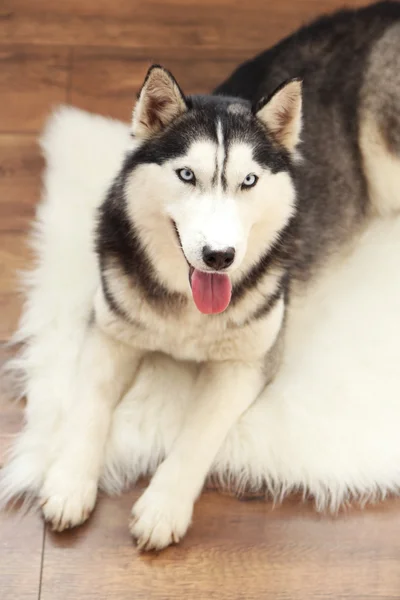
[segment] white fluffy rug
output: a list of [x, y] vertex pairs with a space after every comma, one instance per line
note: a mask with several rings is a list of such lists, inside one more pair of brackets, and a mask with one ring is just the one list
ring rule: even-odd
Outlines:
[[[363, 500], [375, 499], [398, 491], [400, 483], [400, 266], [400, 217], [389, 221], [377, 220], [365, 234], [353, 255], [340, 265], [336, 265], [293, 310], [289, 323], [284, 364], [276, 380], [229, 434], [213, 466], [213, 474], [229, 488], [267, 491], [279, 498], [294, 490], [313, 496], [318, 507], [335, 509], [344, 501], [356, 498]], [[146, 360], [135, 385], [116, 410], [108, 446], [102, 484], [108, 491], [118, 491], [142, 474], [150, 472], [168, 451], [180, 426], [190, 395], [188, 391], [195, 375], [194, 366], [178, 364], [163, 355]], [[128, 128], [120, 123], [71, 109], [63, 109], [53, 121], [44, 140], [44, 150], [50, 171], [47, 175], [48, 205], [58, 197], [69, 205], [64, 223], [52, 223], [48, 207], [44, 236], [63, 230], [66, 236], [85, 235], [90, 243], [90, 217], [117, 169], [129, 141]], [[65, 267], [53, 256], [54, 272]], [[72, 305], [59, 307], [59, 311], [78, 310]], [[89, 263], [82, 257], [82, 273]]]

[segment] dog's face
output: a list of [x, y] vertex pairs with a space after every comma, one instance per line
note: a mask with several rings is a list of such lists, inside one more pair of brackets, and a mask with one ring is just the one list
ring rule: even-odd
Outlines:
[[[201, 312], [221, 312], [229, 302], [232, 279], [240, 276], [260, 259], [288, 222], [294, 210], [295, 190], [290, 176], [292, 155], [298, 141], [301, 123], [301, 85], [294, 80], [282, 88], [269, 100], [255, 110], [245, 101], [216, 97], [199, 97], [185, 98], [172, 76], [160, 67], [153, 67], [147, 76], [134, 111], [133, 134], [140, 144], [127, 162], [126, 196], [129, 211], [143, 238], [143, 242], [162, 278], [174, 267], [178, 268], [177, 255], [186, 273], [186, 287], [189, 277], [195, 302]], [[177, 285], [181, 275], [176, 273]], [[212, 288], [219, 290], [213, 295]]]

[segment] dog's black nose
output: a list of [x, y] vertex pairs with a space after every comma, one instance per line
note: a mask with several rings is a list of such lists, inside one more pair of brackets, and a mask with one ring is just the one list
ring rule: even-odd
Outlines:
[[235, 250], [232, 246], [221, 251], [216, 251], [207, 246], [204, 246], [202, 251], [204, 263], [209, 267], [215, 270], [220, 270], [224, 269], [228, 267], [233, 263], [235, 255]]

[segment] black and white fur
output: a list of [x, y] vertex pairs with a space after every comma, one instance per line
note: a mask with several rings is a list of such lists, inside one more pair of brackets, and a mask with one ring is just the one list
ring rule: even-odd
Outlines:
[[[27, 423], [6, 473], [5, 498], [25, 491], [37, 494], [45, 517], [58, 531], [82, 523], [93, 509], [113, 410], [133, 381], [144, 354], [161, 351], [179, 360], [198, 363], [198, 374], [193, 391], [195, 400], [170, 453], [158, 469], [147, 490], [132, 509], [131, 531], [142, 549], [160, 549], [182, 538], [190, 523], [194, 501], [201, 490], [211, 464], [228, 431], [276, 374], [284, 347], [285, 324], [292, 297], [307, 285], [335, 254], [345, 251], [374, 214], [388, 214], [398, 209], [400, 135], [398, 53], [400, 49], [400, 6], [393, 1], [356, 11], [345, 11], [317, 21], [240, 68], [211, 96], [185, 97], [172, 75], [158, 65], [149, 71], [133, 113], [132, 146], [123, 159], [121, 170], [99, 208], [96, 222], [92, 215], [98, 199], [88, 199], [87, 215], [80, 207], [80, 216], [91, 223], [93, 249], [84, 247], [73, 264], [58, 252], [63, 241], [44, 233], [40, 223], [64, 219], [61, 199], [39, 209], [39, 266], [19, 333], [28, 344], [23, 362], [28, 394]], [[223, 270], [233, 282], [230, 305], [221, 314], [203, 315], [194, 305], [190, 284], [191, 270], [212, 271], [205, 261], [205, 247], [218, 254], [233, 248], [233, 262]], [[75, 286], [85, 286], [85, 301], [74, 304], [53, 273], [64, 268], [76, 276]], [[58, 315], [73, 311], [79, 315], [73, 332], [56, 319], [49, 322], [45, 312], [49, 298], [57, 305]], [[64, 232], [72, 247], [83, 223], [76, 222]]]

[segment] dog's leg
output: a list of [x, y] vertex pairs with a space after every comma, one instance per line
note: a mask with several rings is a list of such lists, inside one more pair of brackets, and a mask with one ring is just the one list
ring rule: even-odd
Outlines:
[[158, 469], [149, 486], [132, 509], [131, 533], [137, 540], [139, 548], [146, 550], [163, 548], [180, 539], [185, 533], [190, 524], [194, 502], [201, 490], [213, 460], [231, 427], [256, 398], [265, 383], [265, 374], [260, 363], [253, 364], [233, 362], [207, 363], [200, 374], [200, 392], [174, 445], [170, 454]]
[[66, 528], [78, 525], [86, 520], [94, 507], [106, 440], [109, 430], [113, 410], [135, 375], [140, 357], [140, 353], [132, 348], [111, 338], [95, 324], [90, 327], [82, 349], [75, 385], [75, 396], [71, 401], [71, 405], [60, 433], [59, 447], [60, 451], [47, 473], [40, 494], [40, 502], [45, 520], [51, 523], [54, 530], [60, 531]]

